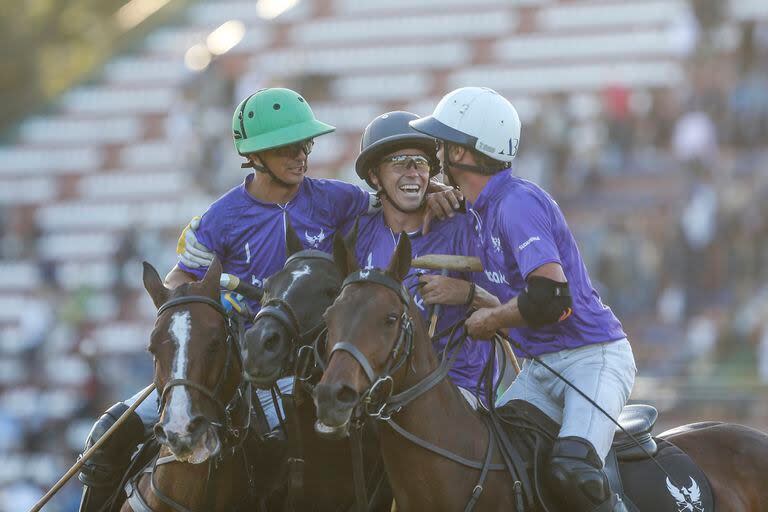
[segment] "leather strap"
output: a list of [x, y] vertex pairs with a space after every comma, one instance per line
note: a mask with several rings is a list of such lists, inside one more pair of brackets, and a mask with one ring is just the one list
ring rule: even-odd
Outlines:
[[349, 353], [358, 363], [364, 371], [371, 384], [373, 384], [376, 380], [375, 374], [366, 356], [354, 345], [348, 342], [338, 342], [333, 347], [329, 355], [329, 360], [335, 351], [343, 351]]

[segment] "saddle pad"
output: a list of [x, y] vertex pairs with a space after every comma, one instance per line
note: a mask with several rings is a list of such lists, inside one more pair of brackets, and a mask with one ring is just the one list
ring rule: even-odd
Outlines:
[[664, 439], [656, 438], [658, 451], [654, 459], [659, 462], [671, 477], [672, 482], [650, 459], [621, 462], [619, 467], [625, 494], [640, 512], [714, 512], [714, 502], [712, 489], [706, 476], [690, 457], [675, 445]]

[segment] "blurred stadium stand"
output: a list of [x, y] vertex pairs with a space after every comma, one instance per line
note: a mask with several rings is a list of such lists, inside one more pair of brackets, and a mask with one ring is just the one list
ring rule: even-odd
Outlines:
[[[310, 158], [310, 175], [355, 180], [353, 164], [363, 126], [381, 112], [404, 108], [426, 116], [444, 93], [458, 86], [483, 85], [497, 89], [516, 105], [524, 121], [523, 140], [515, 171], [545, 186], [564, 207], [601, 294], [625, 322], [641, 369], [634, 396], [662, 407], [664, 426], [690, 420], [692, 416], [727, 417], [768, 429], [768, 230], [768, 8], [765, 0], [732, 0], [714, 15], [685, 0], [373, 0], [261, 1], [201, 0], [171, 24], [152, 31], [132, 54], [115, 55], [103, 68], [100, 78], [65, 92], [50, 113], [33, 115], [19, 125], [14, 143], [0, 148], [0, 510], [23, 510], [73, 462], [95, 417], [114, 401], [125, 398], [151, 380], [152, 364], [143, 350], [153, 323], [154, 308], [141, 287], [140, 260], [148, 260], [162, 272], [172, 268], [177, 235], [188, 220], [243, 177], [229, 134], [230, 114], [240, 99], [259, 87], [286, 86], [302, 91], [319, 118], [338, 127], [337, 133], [319, 139]], [[74, 484], [46, 510], [73, 511], [78, 487]], [[210, 33], [234, 19], [227, 29], [242, 39], [231, 49]]]

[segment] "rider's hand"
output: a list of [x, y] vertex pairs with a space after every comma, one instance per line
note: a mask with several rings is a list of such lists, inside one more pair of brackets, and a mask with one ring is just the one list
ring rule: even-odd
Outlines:
[[195, 231], [199, 226], [200, 220], [200, 216], [195, 216], [183, 230], [179, 238], [176, 251], [180, 262], [189, 268], [193, 268], [208, 267], [212, 262], [214, 257], [214, 253], [196, 239]]
[[432, 181], [428, 184], [426, 200], [427, 204], [425, 211], [423, 227], [423, 234], [427, 234], [429, 230], [429, 224], [433, 218], [445, 219], [447, 217], [453, 217], [456, 211], [462, 208], [464, 197], [460, 190]]
[[440, 275], [426, 274], [419, 276], [419, 282], [423, 284], [420, 289], [420, 294], [427, 304], [437, 304], [454, 305], [465, 304], [469, 294], [470, 282], [463, 280]]
[[466, 321], [465, 326], [468, 335], [476, 339], [490, 340], [499, 328], [503, 326], [497, 325], [495, 312], [495, 308], [481, 308], [473, 313]]

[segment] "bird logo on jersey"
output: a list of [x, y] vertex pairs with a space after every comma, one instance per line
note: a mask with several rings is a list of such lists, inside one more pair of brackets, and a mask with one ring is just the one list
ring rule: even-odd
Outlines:
[[311, 247], [318, 248], [320, 243], [321, 243], [325, 240], [326, 236], [322, 227], [320, 231], [317, 235], [310, 235], [308, 231], [305, 231], [305, 237], [307, 241]]
[[500, 253], [502, 250], [501, 245], [501, 241], [499, 237], [495, 237], [491, 236], [491, 240], [495, 251]]

